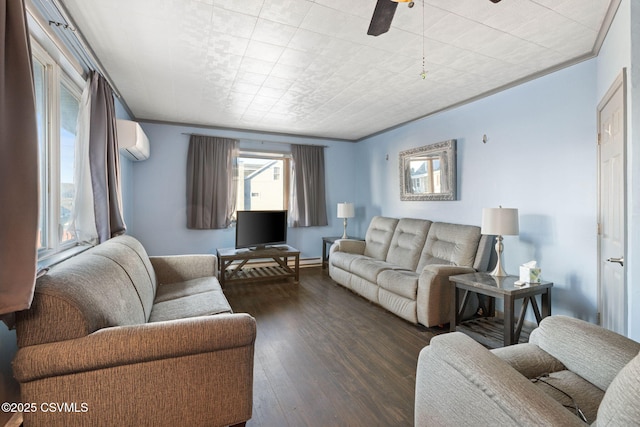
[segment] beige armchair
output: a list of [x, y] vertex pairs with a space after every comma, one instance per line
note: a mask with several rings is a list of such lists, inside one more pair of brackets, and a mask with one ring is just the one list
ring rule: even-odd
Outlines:
[[640, 421], [640, 344], [620, 335], [583, 321], [562, 316], [546, 317], [530, 336], [530, 342], [490, 351], [462, 333], [458, 332], [437, 336], [420, 353], [417, 368], [415, 410], [415, 426], [499, 425], [504, 426], [534, 426], [637, 425]]

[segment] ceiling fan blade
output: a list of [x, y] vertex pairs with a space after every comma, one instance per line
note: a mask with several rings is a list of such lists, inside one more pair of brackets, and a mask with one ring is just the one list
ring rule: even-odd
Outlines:
[[375, 8], [367, 34], [370, 35], [377, 36], [386, 32], [389, 30], [391, 23], [397, 7], [398, 3], [390, 0], [378, 0]]

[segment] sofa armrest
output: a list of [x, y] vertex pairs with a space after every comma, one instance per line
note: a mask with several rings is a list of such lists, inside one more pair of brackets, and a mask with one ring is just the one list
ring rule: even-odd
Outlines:
[[346, 239], [339, 239], [334, 242], [330, 248], [330, 254], [334, 252], [343, 252], [362, 255], [365, 249], [365, 241], [360, 240]]
[[558, 315], [548, 317], [542, 320], [541, 324], [531, 333], [529, 342], [535, 344], [564, 364], [566, 368], [587, 380], [601, 389], [606, 390], [613, 379], [624, 366], [640, 352], [640, 343], [596, 325], [577, 319]]
[[17, 352], [13, 365], [15, 377], [20, 383], [58, 376], [172, 358], [176, 358], [203, 353], [222, 351], [233, 348], [249, 346], [253, 347], [256, 335], [255, 319], [247, 314], [222, 314], [120, 327], [104, 328], [82, 338], [24, 347]]
[[428, 327], [440, 325], [448, 323], [450, 319], [450, 311], [452, 303], [450, 295], [450, 291], [451, 285], [449, 281], [449, 276], [476, 272], [474, 268], [448, 265], [427, 265], [420, 274], [417, 292], [417, 310], [418, 322]]
[[163, 256], [151, 256], [150, 260], [156, 274], [158, 283], [163, 284], [175, 283], [207, 276], [217, 276], [217, 256], [209, 254], [203, 254], [201, 255], [185, 255]]
[[538, 388], [505, 362], [469, 337], [459, 332], [435, 336], [428, 346], [421, 351], [417, 365], [415, 407], [415, 426], [509, 425], [586, 426], [579, 418]]

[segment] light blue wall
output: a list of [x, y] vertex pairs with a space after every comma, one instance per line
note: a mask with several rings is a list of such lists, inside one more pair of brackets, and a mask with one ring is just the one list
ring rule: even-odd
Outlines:
[[[150, 141], [151, 153], [149, 160], [132, 164], [133, 174], [132, 189], [135, 196], [133, 202], [133, 219], [130, 225], [130, 233], [140, 240], [151, 255], [194, 253], [215, 253], [216, 248], [235, 246], [235, 230], [189, 230], [186, 226], [186, 164], [189, 133], [204, 134], [241, 139], [242, 146], [250, 145], [276, 151], [287, 150], [288, 145], [268, 143], [272, 141], [290, 143], [327, 145], [325, 152], [327, 210], [329, 225], [325, 227], [289, 228], [288, 243], [300, 250], [302, 259], [320, 257], [322, 245], [321, 236], [342, 234], [342, 223], [336, 217], [336, 206], [338, 202], [352, 199], [357, 192], [356, 185], [353, 178], [355, 174], [357, 145], [349, 142], [278, 136], [245, 132], [223, 131], [161, 124], [141, 123]], [[266, 143], [252, 142], [246, 140], [260, 140]]]
[[[358, 144], [358, 154], [364, 169], [358, 174], [359, 196], [356, 200], [362, 214], [358, 219], [359, 232], [363, 234], [371, 217], [378, 214], [396, 217], [412, 217], [459, 223], [480, 225], [482, 207], [514, 207], [519, 209], [520, 236], [505, 236], [504, 262], [507, 272], [517, 275], [519, 265], [530, 260], [539, 261], [545, 279], [553, 282], [553, 312], [595, 321], [597, 305], [596, 244], [596, 61], [590, 60], [486, 98], [412, 123], [368, 139]], [[449, 139], [456, 139], [458, 147], [458, 200], [447, 202], [400, 202], [398, 156], [400, 151]], [[486, 145], [481, 141], [485, 133], [488, 138]]]

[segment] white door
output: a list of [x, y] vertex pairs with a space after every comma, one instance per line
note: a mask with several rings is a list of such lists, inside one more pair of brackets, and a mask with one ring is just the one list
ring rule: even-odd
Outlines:
[[625, 169], [626, 111], [626, 87], [625, 70], [623, 70], [598, 106], [599, 143], [598, 147], [599, 169], [599, 191], [598, 195], [599, 213], [599, 272], [598, 283], [599, 295], [598, 299], [600, 324], [606, 328], [624, 335], [627, 333], [627, 304], [624, 260], [626, 244], [625, 197], [626, 180]]

